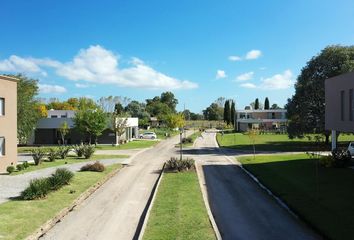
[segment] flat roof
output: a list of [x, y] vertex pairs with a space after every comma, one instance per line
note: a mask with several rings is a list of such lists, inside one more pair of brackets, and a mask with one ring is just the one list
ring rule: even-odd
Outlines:
[[288, 110], [284, 109], [272, 109], [262, 110], [256, 109], [258, 110], [236, 110], [236, 112], [252, 113], [256, 113], [260, 112], [260, 113], [264, 112], [268, 113], [266, 112], [285, 112]]
[[3, 75], [0, 75], [0, 79], [5, 80], [16, 82], [18, 82], [18, 79], [14, 77], [7, 76]]

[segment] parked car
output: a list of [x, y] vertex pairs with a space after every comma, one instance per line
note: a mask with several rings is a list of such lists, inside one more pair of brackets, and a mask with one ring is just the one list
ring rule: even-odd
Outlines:
[[140, 140], [141, 139], [156, 139], [157, 137], [155, 133], [153, 132], [146, 132], [139, 135]]
[[350, 142], [348, 148], [348, 150], [353, 157], [354, 155], [354, 142]]

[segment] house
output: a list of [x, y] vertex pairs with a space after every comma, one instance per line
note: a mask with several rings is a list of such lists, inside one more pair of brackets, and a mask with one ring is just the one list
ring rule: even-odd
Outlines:
[[0, 173], [6, 172], [6, 168], [11, 165], [16, 166], [17, 160], [17, 79], [15, 78], [0, 75]]
[[251, 129], [272, 130], [285, 131], [287, 122], [286, 115], [286, 109], [278, 109], [256, 110], [247, 109], [245, 110], [236, 110], [236, 131], [248, 131], [246, 130]]
[[[59, 130], [61, 125], [65, 122], [67, 123], [69, 128], [69, 132], [65, 138], [66, 144], [79, 144], [83, 141], [84, 142], [89, 142], [88, 136], [83, 135], [74, 127], [74, 123], [73, 119], [75, 115], [75, 111], [71, 110], [48, 110], [48, 114], [47, 118], [43, 118], [38, 121], [36, 128], [34, 132], [34, 136], [32, 144], [49, 145], [56, 144], [60, 144], [62, 141], [61, 135]], [[138, 118], [127, 118], [126, 127], [125, 133], [120, 138], [120, 140], [130, 141], [139, 136], [138, 127]], [[107, 129], [103, 131], [102, 135], [97, 138], [98, 144], [116, 144], [116, 135], [111, 129], [110, 123], [107, 123]]]
[[157, 117], [150, 117], [149, 123], [151, 128], [152, 126], [153, 128], [158, 127], [160, 126], [160, 122]]
[[332, 131], [332, 150], [336, 148], [337, 131], [349, 133], [354, 133], [354, 72], [351, 72], [327, 79], [325, 81], [325, 129]]

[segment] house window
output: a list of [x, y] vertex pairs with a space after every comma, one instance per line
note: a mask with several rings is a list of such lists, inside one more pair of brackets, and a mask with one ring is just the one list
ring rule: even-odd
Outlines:
[[66, 118], [66, 115], [61, 115], [61, 118]]
[[5, 154], [5, 138], [4, 137], [0, 137], [0, 156], [4, 156]]
[[57, 118], [59, 116], [55, 115], [51, 115], [51, 118]]
[[343, 89], [340, 94], [341, 102], [341, 121], [344, 121], [344, 109], [345, 97], [345, 93]]
[[354, 100], [353, 89], [350, 89], [349, 92], [349, 120], [352, 121], [353, 121], [354, 117]]
[[0, 98], [0, 116], [4, 116], [5, 114], [5, 99], [4, 98]]

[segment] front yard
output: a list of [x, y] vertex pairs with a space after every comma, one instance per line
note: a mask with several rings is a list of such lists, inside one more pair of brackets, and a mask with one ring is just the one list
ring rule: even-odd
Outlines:
[[148, 148], [153, 146], [157, 144], [159, 142], [155, 140], [135, 140], [130, 142], [116, 146], [108, 145], [100, 145], [96, 146], [96, 149], [101, 150], [120, 150], [137, 149]]
[[80, 172], [76, 173], [71, 184], [64, 187], [57, 191], [50, 193], [45, 199], [28, 201], [20, 200], [12, 200], [6, 203], [0, 204], [0, 239], [5, 240], [25, 239], [29, 235], [31, 234], [44, 223], [55, 216], [60, 211], [71, 204], [81, 194], [113, 171], [121, 168], [121, 164], [113, 164], [115, 165], [108, 166], [105, 171], [101, 173], [97, 172]]
[[165, 173], [160, 184], [155, 202], [152, 209], [147, 226], [143, 239], [147, 240], [170, 239], [193, 239], [197, 240], [201, 239], [205, 240], [210, 239], [216, 239], [213, 229], [209, 221], [208, 215], [203, 201], [202, 194], [200, 189], [196, 172], [184, 172], [180, 173]]
[[[310, 151], [318, 149], [318, 145], [315, 141], [310, 141], [306, 138], [298, 139], [300, 138], [293, 139], [289, 139], [287, 134], [262, 134], [260, 135], [256, 135], [255, 140], [255, 147], [256, 151], [281, 151], [285, 152], [298, 151]], [[217, 134], [217, 140], [221, 148], [222, 147], [232, 148], [240, 150], [253, 150], [253, 145], [251, 140], [248, 135], [243, 133], [239, 133], [225, 132], [225, 134]], [[339, 143], [344, 147], [349, 145], [346, 144], [350, 141], [354, 141], [354, 135], [347, 135], [341, 134], [339, 137]], [[328, 151], [331, 147], [328, 144], [327, 149]]]
[[302, 218], [321, 233], [327, 237], [333, 239], [352, 239], [354, 235], [354, 230], [353, 226], [354, 222], [354, 193], [353, 189], [354, 183], [354, 170], [347, 168], [325, 168], [317, 165], [317, 160], [309, 159], [306, 154], [297, 154], [293, 155], [278, 155], [256, 156], [255, 161], [252, 156], [238, 158], [245, 168], [251, 172], [266, 186], [275, 194], [283, 200]]

